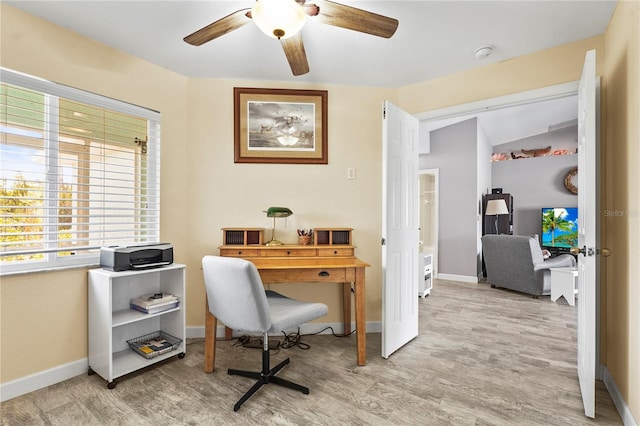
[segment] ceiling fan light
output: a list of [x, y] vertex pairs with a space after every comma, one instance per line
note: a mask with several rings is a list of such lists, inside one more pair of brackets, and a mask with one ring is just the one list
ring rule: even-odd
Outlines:
[[252, 10], [251, 15], [253, 20], [256, 24], [264, 33], [273, 38], [284, 39], [291, 37], [298, 33], [304, 25], [306, 16], [301, 6], [294, 0], [257, 0]]

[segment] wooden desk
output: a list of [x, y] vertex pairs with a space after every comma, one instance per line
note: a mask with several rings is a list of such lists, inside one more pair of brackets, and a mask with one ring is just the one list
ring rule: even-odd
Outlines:
[[[310, 283], [321, 282], [340, 283], [343, 287], [343, 299], [344, 331], [345, 335], [351, 332], [351, 283], [354, 283], [355, 301], [355, 313], [357, 352], [357, 365], [362, 366], [366, 365], [366, 334], [365, 311], [365, 268], [371, 266], [355, 257], [302, 257], [294, 258], [272, 257], [245, 257], [256, 265], [264, 284], [287, 283]], [[215, 367], [215, 351], [217, 320], [214, 316], [210, 314], [207, 307], [205, 321], [205, 341], [204, 372], [213, 372]]]

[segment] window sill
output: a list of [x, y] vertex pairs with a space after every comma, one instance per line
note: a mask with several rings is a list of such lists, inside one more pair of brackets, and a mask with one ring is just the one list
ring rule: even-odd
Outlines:
[[72, 265], [56, 267], [44, 267], [40, 269], [35, 269], [16, 271], [4, 271], [0, 266], [0, 277], [4, 277], [20, 275], [33, 274], [40, 273], [57, 272], [66, 270], [79, 269], [89, 269], [101, 266], [99, 263], [91, 263], [93, 264]]

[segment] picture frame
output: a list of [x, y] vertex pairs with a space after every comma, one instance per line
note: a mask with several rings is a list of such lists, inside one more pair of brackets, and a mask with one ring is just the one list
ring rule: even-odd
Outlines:
[[234, 87], [234, 163], [243, 163], [328, 164], [327, 105], [328, 91], [318, 90], [272, 89]]

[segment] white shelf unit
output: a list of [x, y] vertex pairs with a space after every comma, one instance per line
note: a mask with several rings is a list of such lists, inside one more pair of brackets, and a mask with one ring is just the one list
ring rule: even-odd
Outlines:
[[430, 294], [433, 285], [432, 280], [433, 267], [432, 269], [433, 258], [432, 254], [428, 253], [419, 253], [419, 268], [420, 268], [418, 277], [419, 279], [419, 286], [418, 291], [419, 297], [423, 298]]
[[[89, 269], [88, 286], [89, 374], [97, 373], [107, 381], [107, 387], [112, 390], [116, 385], [115, 379], [173, 356], [185, 357], [186, 349], [185, 291], [185, 265], [173, 264], [160, 268], [142, 270], [115, 272], [102, 269]], [[175, 350], [147, 359], [133, 351], [128, 345], [127, 340], [158, 331], [162, 331], [182, 340], [180, 346]], [[130, 299], [147, 294], [161, 293], [176, 294], [180, 302], [177, 308], [172, 309], [155, 314], [147, 314], [130, 309]]]

